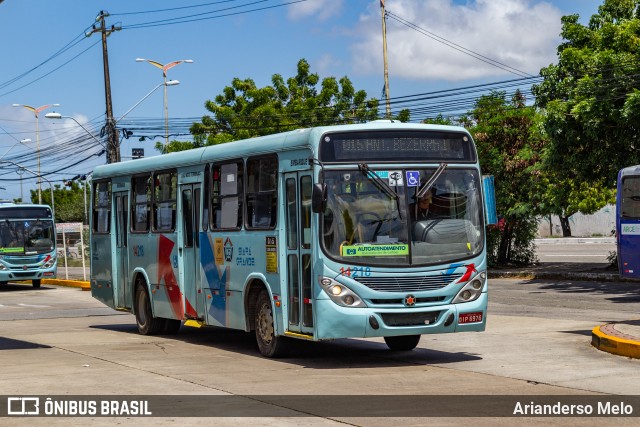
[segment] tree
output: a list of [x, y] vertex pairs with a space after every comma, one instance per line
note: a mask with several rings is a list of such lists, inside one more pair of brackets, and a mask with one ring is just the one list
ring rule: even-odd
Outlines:
[[490, 95], [480, 97], [464, 123], [471, 130], [477, 145], [478, 153], [483, 173], [494, 175], [497, 210], [501, 217], [499, 225], [488, 230], [488, 255], [490, 264], [528, 264], [534, 261], [535, 257], [533, 242], [536, 234], [539, 196], [537, 190], [537, 166], [540, 159], [540, 153], [545, 143], [537, 125], [541, 118], [534, 108], [526, 105], [524, 96], [519, 91], [508, 101], [505, 92], [494, 92]]
[[591, 17], [588, 25], [580, 25], [578, 14], [562, 17], [562, 32], [563, 42], [558, 48], [558, 63], [540, 70], [544, 81], [533, 88], [537, 105], [547, 110], [544, 124], [549, 140], [548, 154], [545, 162], [563, 182], [574, 182], [587, 183], [591, 188], [613, 187], [618, 169], [640, 162], [640, 150], [636, 148], [640, 126], [640, 92], [637, 88], [640, 71], [640, 0], [604, 0], [597, 13]]
[[[377, 99], [368, 99], [365, 90], [356, 91], [351, 82], [346, 76], [338, 80], [333, 77], [327, 77], [320, 81], [318, 74], [311, 73], [309, 63], [302, 58], [297, 65], [297, 75], [286, 80], [279, 74], [272, 75], [272, 85], [258, 89], [253, 80], [234, 78], [230, 86], [225, 87], [222, 94], [216, 96], [214, 101], [209, 100], [205, 104], [206, 109], [211, 112], [213, 116], [203, 116], [202, 122], [193, 124], [190, 130], [198, 144], [210, 145], [308, 127], [333, 124], [357, 123], [377, 119], [379, 102]], [[400, 115], [400, 119], [408, 120], [408, 111]]]
[[[55, 201], [54, 209], [56, 222], [83, 222], [85, 213], [84, 202], [84, 183], [79, 183], [76, 181], [69, 181], [66, 188], [58, 184], [54, 185], [53, 193]], [[51, 206], [51, 192], [42, 190], [42, 203]], [[31, 200], [37, 200], [37, 190], [31, 190]]]

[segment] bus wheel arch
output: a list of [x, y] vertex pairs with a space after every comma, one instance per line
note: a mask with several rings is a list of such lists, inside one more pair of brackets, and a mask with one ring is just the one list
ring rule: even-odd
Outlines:
[[162, 330], [164, 326], [164, 321], [162, 319], [154, 317], [150, 299], [149, 288], [146, 279], [140, 274], [135, 276], [134, 297], [134, 311], [139, 333], [143, 335], [152, 335], [156, 334]]
[[256, 341], [260, 353], [264, 356], [273, 358], [282, 357], [288, 353], [289, 347], [289, 342], [286, 337], [277, 334], [277, 330], [275, 310], [274, 304], [266, 285], [259, 280], [253, 280], [247, 288], [247, 298], [245, 302], [247, 309], [247, 327], [251, 330], [255, 332]]

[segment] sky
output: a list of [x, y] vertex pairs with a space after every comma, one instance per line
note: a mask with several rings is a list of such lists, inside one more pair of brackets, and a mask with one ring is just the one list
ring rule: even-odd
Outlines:
[[[382, 98], [384, 78], [380, 0], [135, 0], [5, 0], [0, 3], [0, 52], [3, 58], [0, 70], [0, 199], [30, 198], [29, 190], [36, 188], [36, 175], [43, 176], [42, 192], [77, 175], [90, 174], [95, 166], [106, 163], [100, 132], [105, 120], [105, 90], [100, 32], [92, 32], [100, 11], [107, 11], [106, 26], [122, 29], [111, 32], [107, 40], [113, 115], [118, 121], [118, 128], [132, 130], [132, 136], [120, 144], [122, 160], [130, 159], [132, 148], [143, 148], [146, 156], [158, 155], [154, 143], [165, 139], [163, 71], [147, 62], [135, 62], [138, 57], [164, 64], [180, 60], [190, 60], [167, 70], [167, 80], [178, 80], [180, 84], [166, 88], [170, 139], [188, 139], [189, 124], [210, 113], [203, 106], [230, 85], [233, 78], [251, 78], [259, 88], [270, 84], [273, 74], [294, 77], [298, 60], [305, 58], [320, 78], [348, 76], [356, 90], [365, 90], [369, 97]], [[578, 14], [584, 24], [604, 0], [385, 0], [390, 97], [394, 98], [510, 80], [538, 74], [541, 68], [555, 62], [562, 15]], [[55, 104], [36, 114], [14, 103], [36, 108]], [[53, 111], [67, 117], [55, 121], [44, 116]]]

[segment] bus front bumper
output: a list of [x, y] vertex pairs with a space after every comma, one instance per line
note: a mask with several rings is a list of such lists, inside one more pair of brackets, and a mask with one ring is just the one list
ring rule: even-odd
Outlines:
[[57, 264], [52, 267], [47, 269], [30, 270], [8, 269], [4, 270], [0, 270], [0, 282], [31, 280], [49, 279], [56, 278], [57, 270]]
[[485, 330], [486, 324], [487, 293], [482, 293], [477, 300], [465, 303], [423, 307], [410, 307], [397, 309], [369, 307], [365, 308], [351, 308], [339, 306], [328, 299], [316, 300], [316, 339], [320, 340], [325, 339], [344, 338], [434, 334], [460, 332], [477, 332]]

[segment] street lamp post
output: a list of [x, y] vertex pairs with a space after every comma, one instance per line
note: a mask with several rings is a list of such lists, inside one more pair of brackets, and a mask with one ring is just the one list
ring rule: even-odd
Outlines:
[[[25, 144], [32, 141], [31, 140], [31, 139], [26, 138], [17, 142], [10, 147], [5, 152], [1, 157], [0, 155], [0, 160], [2, 160], [16, 145], [21, 144]], [[21, 203], [24, 203], [23, 194], [22, 176], [24, 172], [21, 168], [17, 172], [20, 177], [20, 197]]]
[[136, 62], [147, 62], [162, 70], [163, 74], [164, 84], [164, 101], [165, 123], [165, 152], [169, 142], [169, 136], [168, 113], [167, 82], [167, 71], [172, 68], [182, 63], [193, 63], [193, 60], [190, 59], [173, 61], [166, 64], [162, 64], [156, 61], [151, 60], [143, 58], [136, 58]]
[[[19, 170], [26, 171], [36, 176], [40, 179], [44, 179], [50, 185], [51, 205], [53, 217], [55, 218], [55, 207], [53, 187], [52, 183], [48, 179], [33, 171], [24, 166], [9, 160], [0, 160], [0, 163], [8, 163], [17, 167]], [[38, 203], [41, 204], [41, 201]]]
[[180, 81], [176, 80], [170, 80], [163, 83], [161, 83], [156, 86], [130, 108], [118, 119], [117, 118], [116, 123], [118, 123], [134, 109], [146, 99], [161, 86], [165, 86], [165, 88], [168, 86], [174, 86], [180, 84]]
[[14, 143], [9, 149], [8, 148], [2, 156], [0, 156], [0, 160], [4, 158], [14, 147], [20, 144], [25, 144], [31, 142], [31, 139], [27, 138]]
[[97, 142], [106, 149], [106, 148], [105, 144], [101, 141], [92, 133], [78, 121], [73, 117], [71, 116], [64, 116], [59, 113], [53, 112], [45, 114], [45, 117], [49, 119], [63, 119], [61, 118], [69, 119], [73, 121], [78, 125]]
[[40, 160], [39, 137], [39, 128], [38, 121], [39, 113], [51, 107], [58, 106], [61, 104], [49, 104], [41, 106], [36, 108], [28, 105], [20, 104], [11, 104], [15, 107], [23, 107], [29, 110], [35, 114], [36, 128], [36, 143], [37, 165], [38, 187], [38, 194], [39, 204], [43, 203], [42, 202], [41, 191], [41, 181], [42, 177], [40, 173]]

